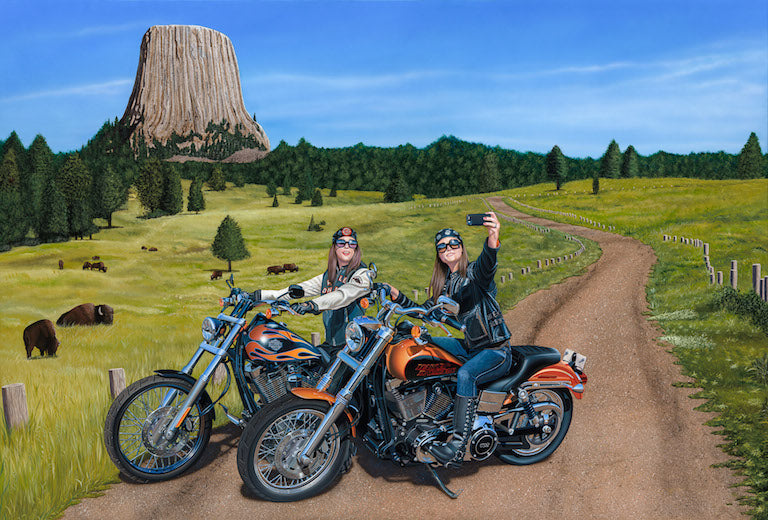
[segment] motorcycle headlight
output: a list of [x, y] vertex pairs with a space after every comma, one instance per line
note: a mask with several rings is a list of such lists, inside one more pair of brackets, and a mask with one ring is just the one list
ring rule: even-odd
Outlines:
[[358, 352], [362, 347], [364, 339], [364, 334], [362, 328], [354, 321], [350, 321], [345, 330], [345, 334], [346, 344], [349, 348], [351, 352]]
[[205, 341], [210, 342], [214, 340], [217, 336], [222, 324], [220, 321], [210, 317], [208, 317], [203, 320], [202, 325], [202, 336]]

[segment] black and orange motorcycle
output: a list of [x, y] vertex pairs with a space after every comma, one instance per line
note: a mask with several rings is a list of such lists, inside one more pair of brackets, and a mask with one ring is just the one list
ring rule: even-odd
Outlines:
[[[295, 387], [313, 387], [332, 359], [323, 348], [312, 344], [273, 319], [283, 312], [295, 313], [285, 300], [254, 300], [249, 293], [234, 286], [234, 280], [231, 275], [227, 283], [231, 295], [220, 300], [222, 309], [216, 318], [206, 317], [202, 324], [203, 340], [190, 360], [181, 370], [156, 370], [154, 375], [136, 381], [119, 394], [110, 407], [104, 429], [104, 440], [109, 456], [117, 467], [131, 480], [142, 483], [165, 480], [181, 474], [195, 463], [207, 445], [215, 416], [214, 407], [229, 390], [233, 378], [242, 402], [241, 417], [233, 416], [224, 405], [219, 404], [229, 420], [242, 428], [264, 405], [276, 401]], [[226, 383], [220, 395], [214, 402], [206, 390], [219, 366], [226, 367]], [[193, 371], [206, 353], [213, 356], [198, 378], [193, 377]], [[303, 297], [303, 288], [293, 284], [287, 294], [291, 298]], [[268, 306], [267, 311], [257, 313], [249, 322], [245, 319], [248, 312], [260, 305]]]
[[[381, 306], [376, 318], [361, 316], [348, 323], [346, 330], [346, 344], [314, 388], [293, 388], [289, 394], [265, 406], [245, 428], [238, 447], [237, 462], [240, 475], [252, 493], [271, 501], [296, 501], [316, 495], [333, 485], [351, 463], [356, 438], [376, 456], [402, 465], [425, 464], [442, 490], [454, 499], [457, 495], [445, 486], [434, 469], [440, 466], [427, 448], [431, 443], [447, 441], [453, 432], [452, 417], [456, 388], [456, 372], [463, 362], [432, 343], [427, 327], [414, 325], [405, 318], [418, 319], [449, 334], [443, 323], [459, 329], [457, 303], [442, 295], [434, 306], [405, 308], [386, 299], [384, 290], [379, 286], [374, 296]], [[494, 455], [508, 464], [525, 465], [542, 461], [557, 449], [567, 433], [573, 415], [573, 398], [581, 399], [587, 379], [583, 369], [586, 358], [569, 350], [562, 356], [556, 349], [537, 346], [512, 346], [515, 362], [508, 375], [480, 386], [479, 404], [463, 460], [484, 460]], [[340, 390], [334, 394], [326, 392], [332, 381]]]

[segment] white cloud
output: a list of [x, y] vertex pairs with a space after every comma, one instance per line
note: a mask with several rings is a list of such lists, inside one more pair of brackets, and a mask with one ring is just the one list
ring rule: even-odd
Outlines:
[[8, 96], [0, 99], [0, 102], [4, 103], [30, 100], [53, 97], [78, 96], [109, 95], [123, 93], [126, 87], [130, 87], [134, 81], [130, 79], [119, 79], [105, 82], [52, 89]]

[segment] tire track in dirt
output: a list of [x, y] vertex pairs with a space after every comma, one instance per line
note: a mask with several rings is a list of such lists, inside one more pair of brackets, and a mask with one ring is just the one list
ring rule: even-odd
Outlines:
[[573, 422], [561, 447], [546, 461], [530, 466], [509, 466], [493, 458], [481, 463], [469, 463], [459, 470], [443, 470], [439, 472], [450, 488], [463, 491], [458, 500], [451, 500], [435, 487], [423, 467], [402, 468], [374, 458], [361, 445], [351, 471], [323, 495], [298, 503], [277, 504], [258, 500], [247, 492], [236, 469], [237, 428], [230, 426], [218, 429], [201, 461], [191, 472], [171, 481], [147, 485], [115, 484], [104, 496], [84, 500], [66, 511], [64, 519], [127, 519], [250, 518], [256, 515], [272, 518], [321, 519], [356, 518], [513, 518], [542, 517], [604, 519], [709, 519], [742, 518], [730, 486], [737, 481], [728, 469], [709, 467], [727, 459], [717, 446], [719, 440], [704, 423], [711, 415], [692, 410], [701, 402], [687, 398], [692, 391], [671, 386], [682, 378], [671, 354], [654, 341], [661, 332], [642, 316], [647, 309], [644, 289], [656, 258], [651, 248], [631, 239], [604, 232], [529, 217], [509, 207], [497, 196], [489, 199], [496, 211], [599, 242], [604, 255], [583, 274], [529, 296], [505, 314], [515, 344], [532, 343], [576, 350], [586, 355], [589, 380], [584, 399], [576, 400]]

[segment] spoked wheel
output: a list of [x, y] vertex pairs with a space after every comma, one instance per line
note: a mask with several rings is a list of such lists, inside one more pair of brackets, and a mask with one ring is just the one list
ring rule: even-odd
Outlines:
[[[539, 389], [528, 392], [535, 411], [544, 423], [544, 427], [536, 433], [513, 435], [511, 440], [500, 443], [495, 453], [499, 459], [509, 464], [522, 465], [537, 463], [547, 458], [559, 447], [567, 432], [571, 422], [573, 410], [571, 394], [566, 390], [562, 389]], [[532, 427], [526, 413], [516, 413], [505, 425], [510, 429], [518, 430]]]
[[308, 466], [301, 466], [298, 457], [305, 445], [322, 421], [330, 406], [327, 402], [303, 400], [290, 395], [264, 407], [256, 417], [247, 424], [238, 447], [238, 469], [243, 480], [251, 491], [261, 498], [277, 502], [296, 501], [317, 495], [329, 487], [340, 477], [345, 463], [350, 456], [350, 441], [346, 419], [341, 419], [332, 425], [316, 451], [311, 455], [312, 459]]
[[169, 479], [182, 473], [195, 463], [204, 450], [210, 437], [212, 426], [212, 411], [201, 417], [202, 407], [200, 402], [194, 405], [173, 438], [169, 440], [163, 435], [192, 388], [192, 384], [180, 379], [158, 376], [150, 376], [132, 384], [114, 401], [107, 415], [104, 432], [104, 438], [107, 451], [114, 464], [128, 477], [135, 482], [144, 483]]

